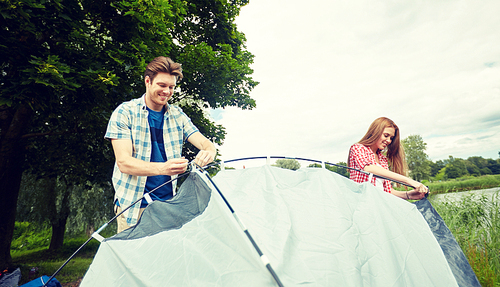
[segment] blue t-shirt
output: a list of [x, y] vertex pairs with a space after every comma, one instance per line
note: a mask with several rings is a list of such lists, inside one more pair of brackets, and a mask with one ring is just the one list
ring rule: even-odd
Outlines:
[[[165, 109], [160, 112], [154, 111], [148, 108], [148, 120], [150, 128], [151, 140], [151, 162], [163, 162], [167, 161], [164, 144], [163, 132], [163, 128]], [[171, 177], [167, 175], [160, 175], [156, 176], [148, 176], [145, 187], [144, 193], [146, 193], [169, 181]], [[172, 184], [170, 183], [159, 188], [150, 194], [152, 200], [159, 200], [163, 201], [173, 197]], [[147, 202], [144, 198], [141, 203], [141, 208], [147, 207]]]

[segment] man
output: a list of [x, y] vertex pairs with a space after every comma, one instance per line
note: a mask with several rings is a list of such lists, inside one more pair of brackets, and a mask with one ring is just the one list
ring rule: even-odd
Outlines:
[[[122, 103], [112, 114], [109, 121], [105, 138], [110, 139], [112, 144], [116, 160], [112, 179], [115, 190], [115, 211], [118, 215], [121, 210], [142, 197], [144, 193], [148, 192], [169, 181], [171, 177], [185, 172], [189, 162], [181, 156], [183, 143], [186, 139], [200, 150], [195, 159], [196, 164], [204, 166], [213, 161], [216, 153], [215, 145], [203, 136], [179, 107], [169, 105], [168, 101], [172, 96], [177, 83], [183, 77], [181, 65], [166, 57], [158, 57], [148, 64], [144, 76], [146, 92], [141, 98]], [[148, 202], [144, 198], [140, 205], [136, 204], [117, 218], [118, 228], [118, 233], [136, 224]], [[159, 188], [150, 194], [152, 200], [166, 200], [173, 197], [175, 190], [175, 184], [170, 183]]]

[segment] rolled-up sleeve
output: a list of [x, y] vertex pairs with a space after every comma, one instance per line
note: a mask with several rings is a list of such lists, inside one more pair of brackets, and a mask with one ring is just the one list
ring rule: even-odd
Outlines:
[[107, 139], [132, 139], [132, 130], [130, 124], [131, 122], [129, 118], [129, 114], [122, 108], [121, 104], [112, 114], [108, 123], [106, 133], [104, 137]]
[[353, 160], [355, 165], [357, 168], [362, 170], [367, 166], [376, 164], [376, 161], [375, 156], [373, 152], [369, 152], [369, 148], [364, 146], [360, 144], [356, 144], [352, 146], [350, 150], [351, 160]]

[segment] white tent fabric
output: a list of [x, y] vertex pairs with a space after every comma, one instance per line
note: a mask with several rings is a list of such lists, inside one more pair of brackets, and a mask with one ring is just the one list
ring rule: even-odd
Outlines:
[[[213, 180], [268, 259], [284, 286], [458, 286], [442, 251], [425, 220], [414, 205], [377, 189], [369, 184], [359, 184], [324, 169], [303, 169], [294, 171], [268, 166], [263, 167], [220, 171]], [[271, 275], [261, 262], [256, 252], [231, 214], [229, 209], [212, 185], [208, 182], [206, 192], [210, 193], [207, 206], [195, 217], [179, 226], [164, 231], [156, 230], [149, 235], [134, 237], [134, 231], [117, 235], [127, 238], [106, 240], [102, 244], [81, 285], [86, 286], [277, 286]], [[136, 229], [152, 218], [165, 209], [191, 201], [194, 194], [202, 194], [199, 188], [188, 187], [191, 181], [199, 181], [200, 177], [191, 176], [184, 183], [178, 195], [170, 201], [153, 203], [147, 208]]]
[[[195, 188], [181, 189], [174, 198], [165, 202], [155, 201], [147, 207], [137, 225], [101, 243], [94, 260], [81, 283], [80, 287], [111, 286], [137, 287], [142, 286], [244, 286], [248, 282], [250, 286], [274, 286], [273, 281], [248, 240], [220, 196], [211, 189], [196, 188], [204, 184], [202, 177], [191, 176], [184, 182], [183, 187], [194, 181]], [[205, 195], [209, 193], [208, 204], [201, 214], [190, 220], [179, 220], [185, 223], [165, 231], [157, 230], [163, 222], [157, 222], [162, 218], [157, 215], [179, 206], [183, 206]], [[195, 213], [188, 207], [185, 213]]]

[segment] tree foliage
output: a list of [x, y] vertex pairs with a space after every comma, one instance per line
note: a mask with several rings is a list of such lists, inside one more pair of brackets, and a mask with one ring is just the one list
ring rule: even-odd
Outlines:
[[467, 167], [464, 160], [459, 158], [455, 158], [449, 155], [449, 159], [447, 161], [445, 173], [445, 178], [450, 179], [457, 178], [466, 175], [468, 175], [468, 172]]
[[417, 181], [422, 181], [423, 179], [427, 179], [430, 175], [431, 169], [429, 165], [428, 159], [428, 155], [425, 153], [427, 144], [425, 143], [420, 135], [411, 135], [401, 141], [405, 151], [406, 159], [410, 173], [410, 177]]
[[428, 162], [431, 169], [430, 177], [434, 177], [447, 165], [442, 161], [444, 160], [438, 160], [435, 162], [433, 162], [429, 160], [429, 162]]
[[295, 170], [293, 171], [300, 169], [301, 166], [299, 162], [295, 159], [277, 159], [275, 163], [275, 164], [271, 165], [274, 166], [286, 169]]
[[434, 162], [430, 160], [425, 152], [427, 144], [425, 143], [420, 135], [411, 135], [401, 141], [405, 150], [406, 158], [410, 171], [410, 176], [417, 181], [421, 181], [425, 179], [442, 180], [449, 179], [453, 179], [465, 176], [477, 176], [491, 174], [500, 174], [500, 159], [488, 159], [478, 156], [469, 157], [467, 160], [451, 156], [447, 159], [442, 160], [438, 160]]
[[464, 176], [476, 176], [492, 174], [500, 174], [500, 159], [495, 160], [491, 159], [486, 159], [482, 157], [478, 156], [469, 157], [469, 158], [465, 160], [460, 158], [456, 158], [449, 156], [448, 160], [444, 160], [446, 167], [445, 178], [450, 179], [456, 178]]
[[[68, 183], [69, 190], [73, 190], [73, 186], [80, 186], [89, 190], [93, 183], [109, 180], [113, 158], [109, 143], [104, 142], [103, 137], [109, 115], [120, 102], [141, 96], [144, 90], [142, 75], [146, 64], [155, 57], [163, 55], [183, 64], [184, 79], [179, 85], [181, 91], [172, 100], [183, 108], [204, 135], [222, 145], [225, 134], [224, 128], [211, 122], [206, 115], [204, 109], [229, 106], [251, 109], [256, 105], [248, 93], [258, 84], [249, 76], [253, 73], [249, 66], [254, 56], [245, 49], [245, 36], [237, 30], [233, 21], [247, 1], [197, 0], [192, 1], [170, 0], [132, 0], [110, 1], [68, 0], [2, 0], [0, 4], [0, 59], [0, 183], [1, 189], [0, 214], [4, 220], [0, 224], [0, 268], [10, 262], [9, 248], [12, 237], [17, 200], [23, 171], [28, 169], [38, 177], [55, 182], [62, 180]], [[187, 148], [184, 153], [189, 157], [196, 152]]]
[[[83, 231], [91, 231], [108, 221], [113, 215], [113, 198], [114, 192], [112, 187], [109, 183], [95, 184], [90, 188], [84, 185], [70, 185], [60, 176], [54, 181], [47, 178], [38, 178], [30, 172], [24, 172], [18, 200], [16, 221], [25, 222], [31, 222], [35, 226], [44, 227], [48, 224], [53, 226], [60, 222], [68, 222], [66, 228], [57, 231], [65, 233], [67, 230], [71, 235], [79, 234]], [[52, 248], [61, 247], [56, 245], [57, 239], [51, 245]]]

